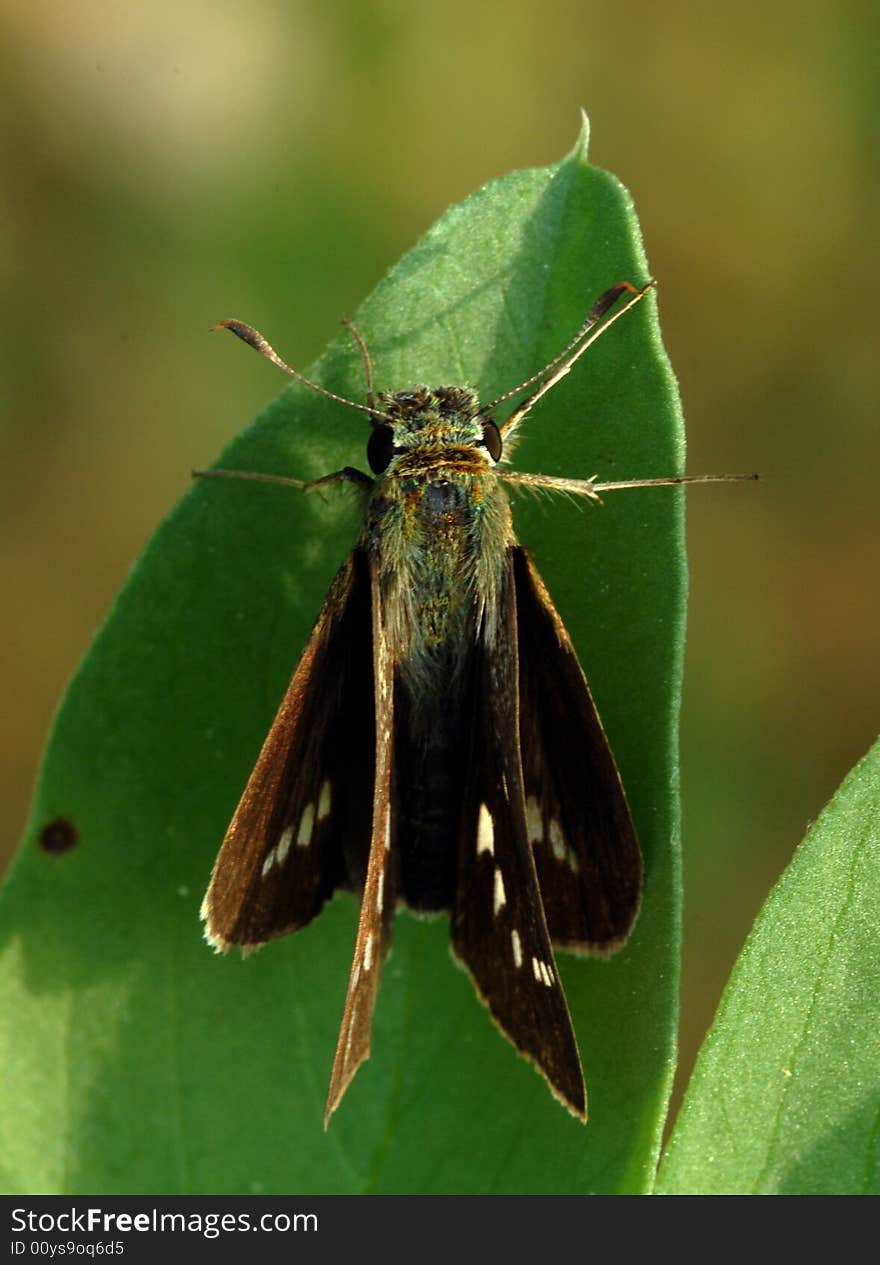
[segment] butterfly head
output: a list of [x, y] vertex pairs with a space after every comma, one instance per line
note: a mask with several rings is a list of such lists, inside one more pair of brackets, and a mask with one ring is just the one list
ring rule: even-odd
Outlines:
[[500, 459], [502, 443], [498, 428], [492, 420], [481, 413], [477, 393], [468, 387], [452, 386], [431, 388], [417, 385], [404, 392], [377, 392], [375, 402], [382, 415], [375, 418], [367, 449], [368, 460], [373, 473], [379, 475], [392, 471], [399, 474], [423, 472], [426, 465], [452, 464], [464, 466], [476, 472], [490, 468]]

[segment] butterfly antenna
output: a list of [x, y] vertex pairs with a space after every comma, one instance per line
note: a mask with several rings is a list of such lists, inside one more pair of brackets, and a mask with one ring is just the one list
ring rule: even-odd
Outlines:
[[[486, 413], [539, 381], [539, 387], [521, 403], [499, 428], [502, 436], [509, 434], [542, 396], [561, 380], [586, 351], [612, 324], [623, 316], [645, 296], [656, 284], [652, 279], [639, 289], [624, 280], [604, 292], [594, 304], [583, 323], [569, 343], [538, 372], [486, 405]], [[624, 293], [630, 293], [630, 299], [607, 320], [599, 324], [612, 306]]]
[[[356, 402], [332, 392], [312, 381], [290, 366], [283, 360], [260, 332], [246, 323], [233, 319], [226, 319], [212, 327], [212, 331], [220, 329], [228, 329], [240, 339], [264, 356], [290, 376], [315, 392], [338, 403], [368, 414], [372, 418], [380, 418], [390, 423], [394, 420], [389, 414], [377, 411], [368, 405]], [[357, 341], [365, 353], [366, 349], [360, 335], [356, 334]], [[367, 352], [367, 363], [369, 359]]]

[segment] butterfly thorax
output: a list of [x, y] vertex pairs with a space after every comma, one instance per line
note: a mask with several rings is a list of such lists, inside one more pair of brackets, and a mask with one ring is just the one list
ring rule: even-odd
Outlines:
[[370, 494], [362, 542], [377, 565], [387, 633], [395, 665], [418, 712], [426, 702], [459, 693], [464, 668], [477, 638], [494, 632], [506, 547], [514, 541], [509, 503], [494, 472], [495, 461], [487, 445], [487, 426], [494, 432], [494, 424], [480, 414], [476, 393], [462, 387], [416, 388], [396, 394], [379, 393], [376, 403], [394, 422], [380, 428], [388, 459]]

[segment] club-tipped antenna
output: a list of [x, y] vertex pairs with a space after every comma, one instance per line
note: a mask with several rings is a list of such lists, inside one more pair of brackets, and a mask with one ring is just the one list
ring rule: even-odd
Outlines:
[[[656, 284], [652, 278], [641, 289], [625, 281], [616, 284], [603, 293], [593, 305], [584, 322], [567, 345], [539, 371], [486, 405], [486, 413], [539, 381], [540, 386], [498, 427], [503, 437], [513, 430], [539, 399], [561, 380], [592, 344], [646, 295]], [[623, 293], [630, 293], [630, 299], [597, 328], [594, 328]]]
[[[393, 423], [394, 419], [388, 414], [377, 410], [369, 405], [356, 402], [332, 392], [307, 378], [284, 361], [260, 332], [246, 323], [233, 319], [226, 319], [213, 326], [211, 330], [227, 329], [300, 383], [321, 395], [336, 402], [365, 413], [372, 419], [377, 418]], [[365, 346], [359, 333], [355, 333], [356, 339], [365, 353]], [[353, 328], [349, 323], [348, 327], [354, 332]]]

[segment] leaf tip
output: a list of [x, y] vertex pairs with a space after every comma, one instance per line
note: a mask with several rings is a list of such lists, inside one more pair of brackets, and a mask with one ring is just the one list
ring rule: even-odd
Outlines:
[[581, 129], [573, 150], [573, 156], [579, 159], [585, 163], [589, 162], [590, 122], [589, 117], [584, 107], [581, 107], [580, 113], [581, 117]]

